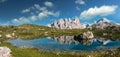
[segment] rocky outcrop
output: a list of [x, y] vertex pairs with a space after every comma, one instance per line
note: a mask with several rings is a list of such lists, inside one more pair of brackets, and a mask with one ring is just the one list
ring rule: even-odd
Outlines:
[[11, 53], [10, 55], [11, 51], [8, 47], [0, 47], [0, 57], [11, 57]]
[[86, 39], [90, 39], [94, 38], [94, 36], [92, 32], [90, 31], [85, 32], [83, 33], [83, 37], [82, 38]]
[[58, 21], [56, 21], [52, 24], [50, 24], [47, 26], [56, 28], [61, 29], [84, 29], [86, 27], [84, 25], [80, 23], [79, 19], [77, 17], [73, 20], [69, 19], [71, 18], [67, 19], [61, 19]]

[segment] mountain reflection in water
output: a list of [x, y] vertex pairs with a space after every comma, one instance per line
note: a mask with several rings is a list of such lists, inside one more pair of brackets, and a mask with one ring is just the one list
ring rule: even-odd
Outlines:
[[80, 43], [84, 45], [91, 45], [92, 43], [96, 41], [102, 44], [102, 45], [106, 45], [107, 43], [111, 42], [111, 40], [102, 38], [96, 38], [87, 40], [89, 39], [83, 39], [78, 37], [72, 36], [60, 36], [58, 37], [53, 37], [53, 41], [54, 40], [61, 43], [62, 44], [68, 44], [75, 43], [73, 44], [78, 45]]
[[72, 36], [62, 36], [58, 37], [54, 37], [42, 38], [30, 40], [25, 40], [17, 39], [8, 41], [14, 46], [23, 47], [32, 47], [44, 50], [49, 50], [53, 51], [53, 50], [68, 51], [93, 51], [102, 50], [115, 49], [119, 47], [120, 47], [120, 41], [112, 41], [108, 39], [100, 38], [96, 38], [88, 40], [84, 40], [78, 37]]

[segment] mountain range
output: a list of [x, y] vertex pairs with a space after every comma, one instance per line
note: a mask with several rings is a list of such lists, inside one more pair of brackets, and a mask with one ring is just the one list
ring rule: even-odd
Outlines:
[[78, 17], [77, 17], [73, 20], [69, 19], [71, 18], [65, 19], [61, 19], [58, 21], [53, 22], [52, 24], [48, 24], [48, 27], [52, 27], [60, 29], [80, 29], [91, 28], [89, 27], [95, 28], [104, 29], [109, 26], [116, 26], [116, 27], [120, 26], [120, 25], [119, 25], [116, 23], [111, 21], [106, 18], [102, 18], [97, 21], [94, 23], [90, 25], [90, 24], [85, 25], [85, 24], [80, 23], [80, 21]]
[[79, 18], [76, 17], [74, 20], [69, 19], [71, 18], [67, 19], [61, 19], [58, 21], [53, 22], [53, 24], [50, 24], [47, 26], [56, 28], [61, 29], [84, 29], [85, 27], [85, 25], [81, 24]]

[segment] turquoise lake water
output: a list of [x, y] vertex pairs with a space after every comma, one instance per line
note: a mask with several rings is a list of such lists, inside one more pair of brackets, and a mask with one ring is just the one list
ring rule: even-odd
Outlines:
[[36, 39], [30, 40], [25, 40], [17, 39], [8, 41], [14, 46], [21, 47], [32, 47], [43, 50], [48, 50], [53, 51], [53, 50], [68, 51], [98, 51], [96, 50], [100, 51], [98, 50], [104, 50], [115, 49], [120, 47], [120, 41], [113, 41], [108, 39], [100, 38], [96, 38], [89, 40], [84, 40], [76, 39], [72, 36], [62, 36], [58, 37], [52, 37], [54, 38], [49, 37]]

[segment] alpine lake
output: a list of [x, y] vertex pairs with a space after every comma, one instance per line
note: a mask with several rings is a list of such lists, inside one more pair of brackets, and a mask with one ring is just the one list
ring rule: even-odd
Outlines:
[[75, 38], [75, 36], [60, 36], [58, 37], [50, 37], [40, 38], [29, 40], [23, 40], [19, 38], [7, 41], [14, 46], [20, 47], [23, 48], [32, 48], [30, 47], [35, 48], [39, 49], [37, 50], [50, 51], [55, 51], [66, 52], [70, 52], [71, 50], [71, 52], [75, 51], [73, 52], [87, 51], [87, 52], [92, 51], [99, 51], [104, 50], [102, 51], [109, 50], [114, 49], [112, 50], [119, 48], [120, 46], [120, 41], [118, 40], [114, 40], [103, 38], [98, 37], [100, 38], [97, 37], [92, 39], [87, 40], [83, 40], [78, 38]]

